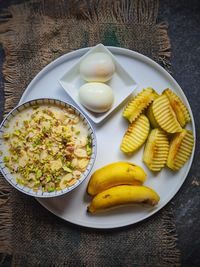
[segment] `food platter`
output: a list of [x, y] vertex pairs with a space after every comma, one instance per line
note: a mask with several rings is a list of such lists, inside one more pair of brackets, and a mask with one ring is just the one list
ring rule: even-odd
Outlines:
[[[89, 177], [77, 188], [73, 191], [60, 197], [43, 199], [37, 199], [41, 205], [57, 216], [69, 222], [86, 227], [97, 228], [113, 228], [125, 226], [139, 222], [159, 211], [163, 207], [170, 201], [180, 188], [187, 176], [193, 159], [194, 154], [195, 144], [190, 158], [183, 167], [177, 172], [173, 172], [166, 168], [156, 175], [148, 170], [142, 161], [143, 146], [137, 153], [130, 157], [123, 155], [119, 148], [121, 140], [127, 128], [127, 123], [122, 116], [123, 105], [121, 105], [100, 125], [93, 125], [97, 139], [97, 157], [92, 172], [101, 167], [107, 164], [118, 161], [130, 161], [135, 163], [144, 168], [147, 174], [148, 178], [144, 185], [151, 186], [160, 196], [160, 202], [156, 207], [140, 206], [127, 206], [94, 215], [87, 214], [87, 208], [90, 198], [86, 193], [86, 189]], [[195, 125], [191, 109], [187, 100], [182, 90], [175, 80], [160, 66], [152, 60], [136, 52], [122, 48], [112, 47], [107, 47], [138, 85], [135, 93], [146, 87], [152, 87], [160, 94], [165, 88], [172, 88], [175, 93], [180, 96], [190, 112], [191, 122], [186, 127], [192, 130], [195, 140]], [[84, 48], [79, 50], [66, 54], [57, 59], [48, 65], [34, 78], [25, 91], [20, 101], [20, 104], [33, 99], [46, 97], [59, 99], [74, 104], [63, 89], [59, 83], [59, 79], [90, 49]]]

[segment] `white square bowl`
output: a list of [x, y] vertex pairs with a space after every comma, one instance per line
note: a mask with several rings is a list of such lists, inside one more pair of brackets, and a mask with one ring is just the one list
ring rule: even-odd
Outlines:
[[[92, 48], [83, 56], [79, 60], [74, 66], [61, 77], [59, 81], [61, 85], [66, 92], [80, 109], [96, 124], [100, 123], [107, 117], [121, 104], [131, 95], [136, 88], [137, 84], [134, 79], [130, 76], [113, 55], [103, 44], [99, 44]], [[108, 54], [112, 59], [115, 65], [115, 72], [111, 79], [108, 82], [104, 83], [108, 85], [112, 88], [114, 95], [114, 101], [112, 107], [107, 112], [101, 113], [96, 113], [88, 110], [80, 103], [79, 98], [79, 89], [85, 82], [81, 77], [79, 71], [79, 66], [82, 60], [88, 55], [97, 52], [103, 52]]]

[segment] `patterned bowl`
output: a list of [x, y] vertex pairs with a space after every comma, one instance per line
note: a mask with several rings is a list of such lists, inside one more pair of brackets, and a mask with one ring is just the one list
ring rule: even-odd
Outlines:
[[90, 159], [86, 169], [76, 183], [69, 187], [64, 188], [64, 189], [51, 192], [43, 192], [42, 190], [38, 190], [37, 192], [30, 188], [26, 186], [21, 185], [16, 181], [16, 177], [13, 176], [10, 171], [5, 165], [3, 153], [1, 153], [0, 158], [0, 169], [5, 179], [15, 188], [20, 191], [24, 193], [35, 197], [46, 198], [60, 196], [67, 193], [71, 191], [80, 185], [88, 176], [94, 164], [96, 157], [96, 150], [97, 145], [96, 138], [93, 127], [83, 113], [77, 108], [73, 105], [56, 99], [43, 98], [41, 99], [37, 99], [26, 102], [16, 107], [7, 115], [3, 121], [0, 126], [0, 150], [1, 152], [5, 151], [6, 147], [6, 143], [3, 137], [4, 133], [12, 119], [19, 116], [22, 111], [29, 107], [45, 104], [61, 107], [67, 108], [71, 108], [74, 112], [74, 114], [78, 115], [87, 129], [91, 137], [92, 143], [92, 151]]

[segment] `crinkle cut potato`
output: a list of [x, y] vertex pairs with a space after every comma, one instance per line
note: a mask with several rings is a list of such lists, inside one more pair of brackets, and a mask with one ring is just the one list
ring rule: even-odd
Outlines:
[[135, 152], [138, 148], [142, 146], [146, 140], [149, 132], [150, 126], [148, 118], [144, 115], [141, 115], [141, 116], [129, 125], [127, 130], [122, 140], [121, 147], [120, 145], [121, 151], [123, 151], [125, 153], [131, 153]]
[[163, 91], [163, 94], [167, 96], [169, 100], [171, 106], [176, 115], [177, 119], [181, 126], [182, 127], [184, 127], [190, 120], [190, 116], [188, 110], [181, 99], [171, 90], [168, 88]]
[[170, 169], [175, 170], [175, 171], [180, 169], [185, 163], [189, 158], [192, 152], [193, 147], [194, 143], [194, 138], [192, 132], [188, 130], [184, 129], [183, 130], [183, 131], [174, 135], [170, 143], [169, 153], [167, 163], [167, 165]]
[[[147, 138], [143, 156], [143, 160], [147, 166], [152, 171], [159, 171], [166, 165], [173, 170], [179, 170], [189, 158], [191, 154], [194, 142], [192, 132], [184, 129], [187, 123], [190, 122], [190, 116], [187, 108], [179, 96], [176, 95], [172, 90], [168, 88], [163, 91], [161, 95], [157, 94], [153, 88], [147, 87], [149, 88], [144, 89], [134, 97], [134, 99], [129, 102], [122, 115], [131, 122], [123, 138], [120, 148], [124, 153], [133, 153], [144, 144]], [[150, 123], [150, 127], [153, 128], [149, 134], [149, 124], [147, 121], [148, 119]], [[172, 139], [170, 146], [168, 141]]]
[[131, 123], [135, 121], [140, 115], [150, 104], [157, 96], [157, 94], [152, 87], [148, 87], [134, 97], [128, 104], [125, 108], [123, 112], [123, 117], [130, 121]]
[[167, 160], [169, 149], [169, 143], [167, 135], [163, 130], [159, 129], [152, 129], [150, 133], [147, 141], [145, 147], [143, 155], [143, 160], [150, 170], [155, 171], [160, 171], [165, 165]]
[[182, 128], [179, 123], [174, 112], [166, 95], [162, 95], [155, 99], [155, 100], [153, 103], [152, 108], [155, 119], [159, 126], [165, 131], [169, 133], [174, 133], [183, 131], [182, 130]]

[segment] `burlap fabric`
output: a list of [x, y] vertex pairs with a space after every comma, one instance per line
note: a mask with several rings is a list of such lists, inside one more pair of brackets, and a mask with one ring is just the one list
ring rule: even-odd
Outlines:
[[[168, 65], [170, 44], [167, 34], [167, 28], [165, 24], [155, 24], [158, 10], [158, 1], [154, 0], [88, 1], [42, 1], [36, 0], [12, 6], [1, 13], [0, 40], [5, 50], [6, 58], [3, 71], [5, 80], [4, 89], [6, 98], [5, 105], [5, 114], [17, 104], [23, 91], [32, 79], [45, 65], [64, 53], [83, 47], [95, 45], [100, 42], [106, 45], [120, 46], [138, 51], [152, 58], [161, 64]], [[37, 203], [35, 199], [20, 193], [13, 189], [1, 178], [0, 183], [1, 194], [0, 201], [0, 251], [3, 255], [10, 254], [12, 259], [12, 266], [134, 266], [138, 267], [149, 266], [179, 266], [180, 253], [177, 247], [173, 221], [172, 204], [144, 222], [116, 230], [97, 231], [72, 225], [52, 215]]]

